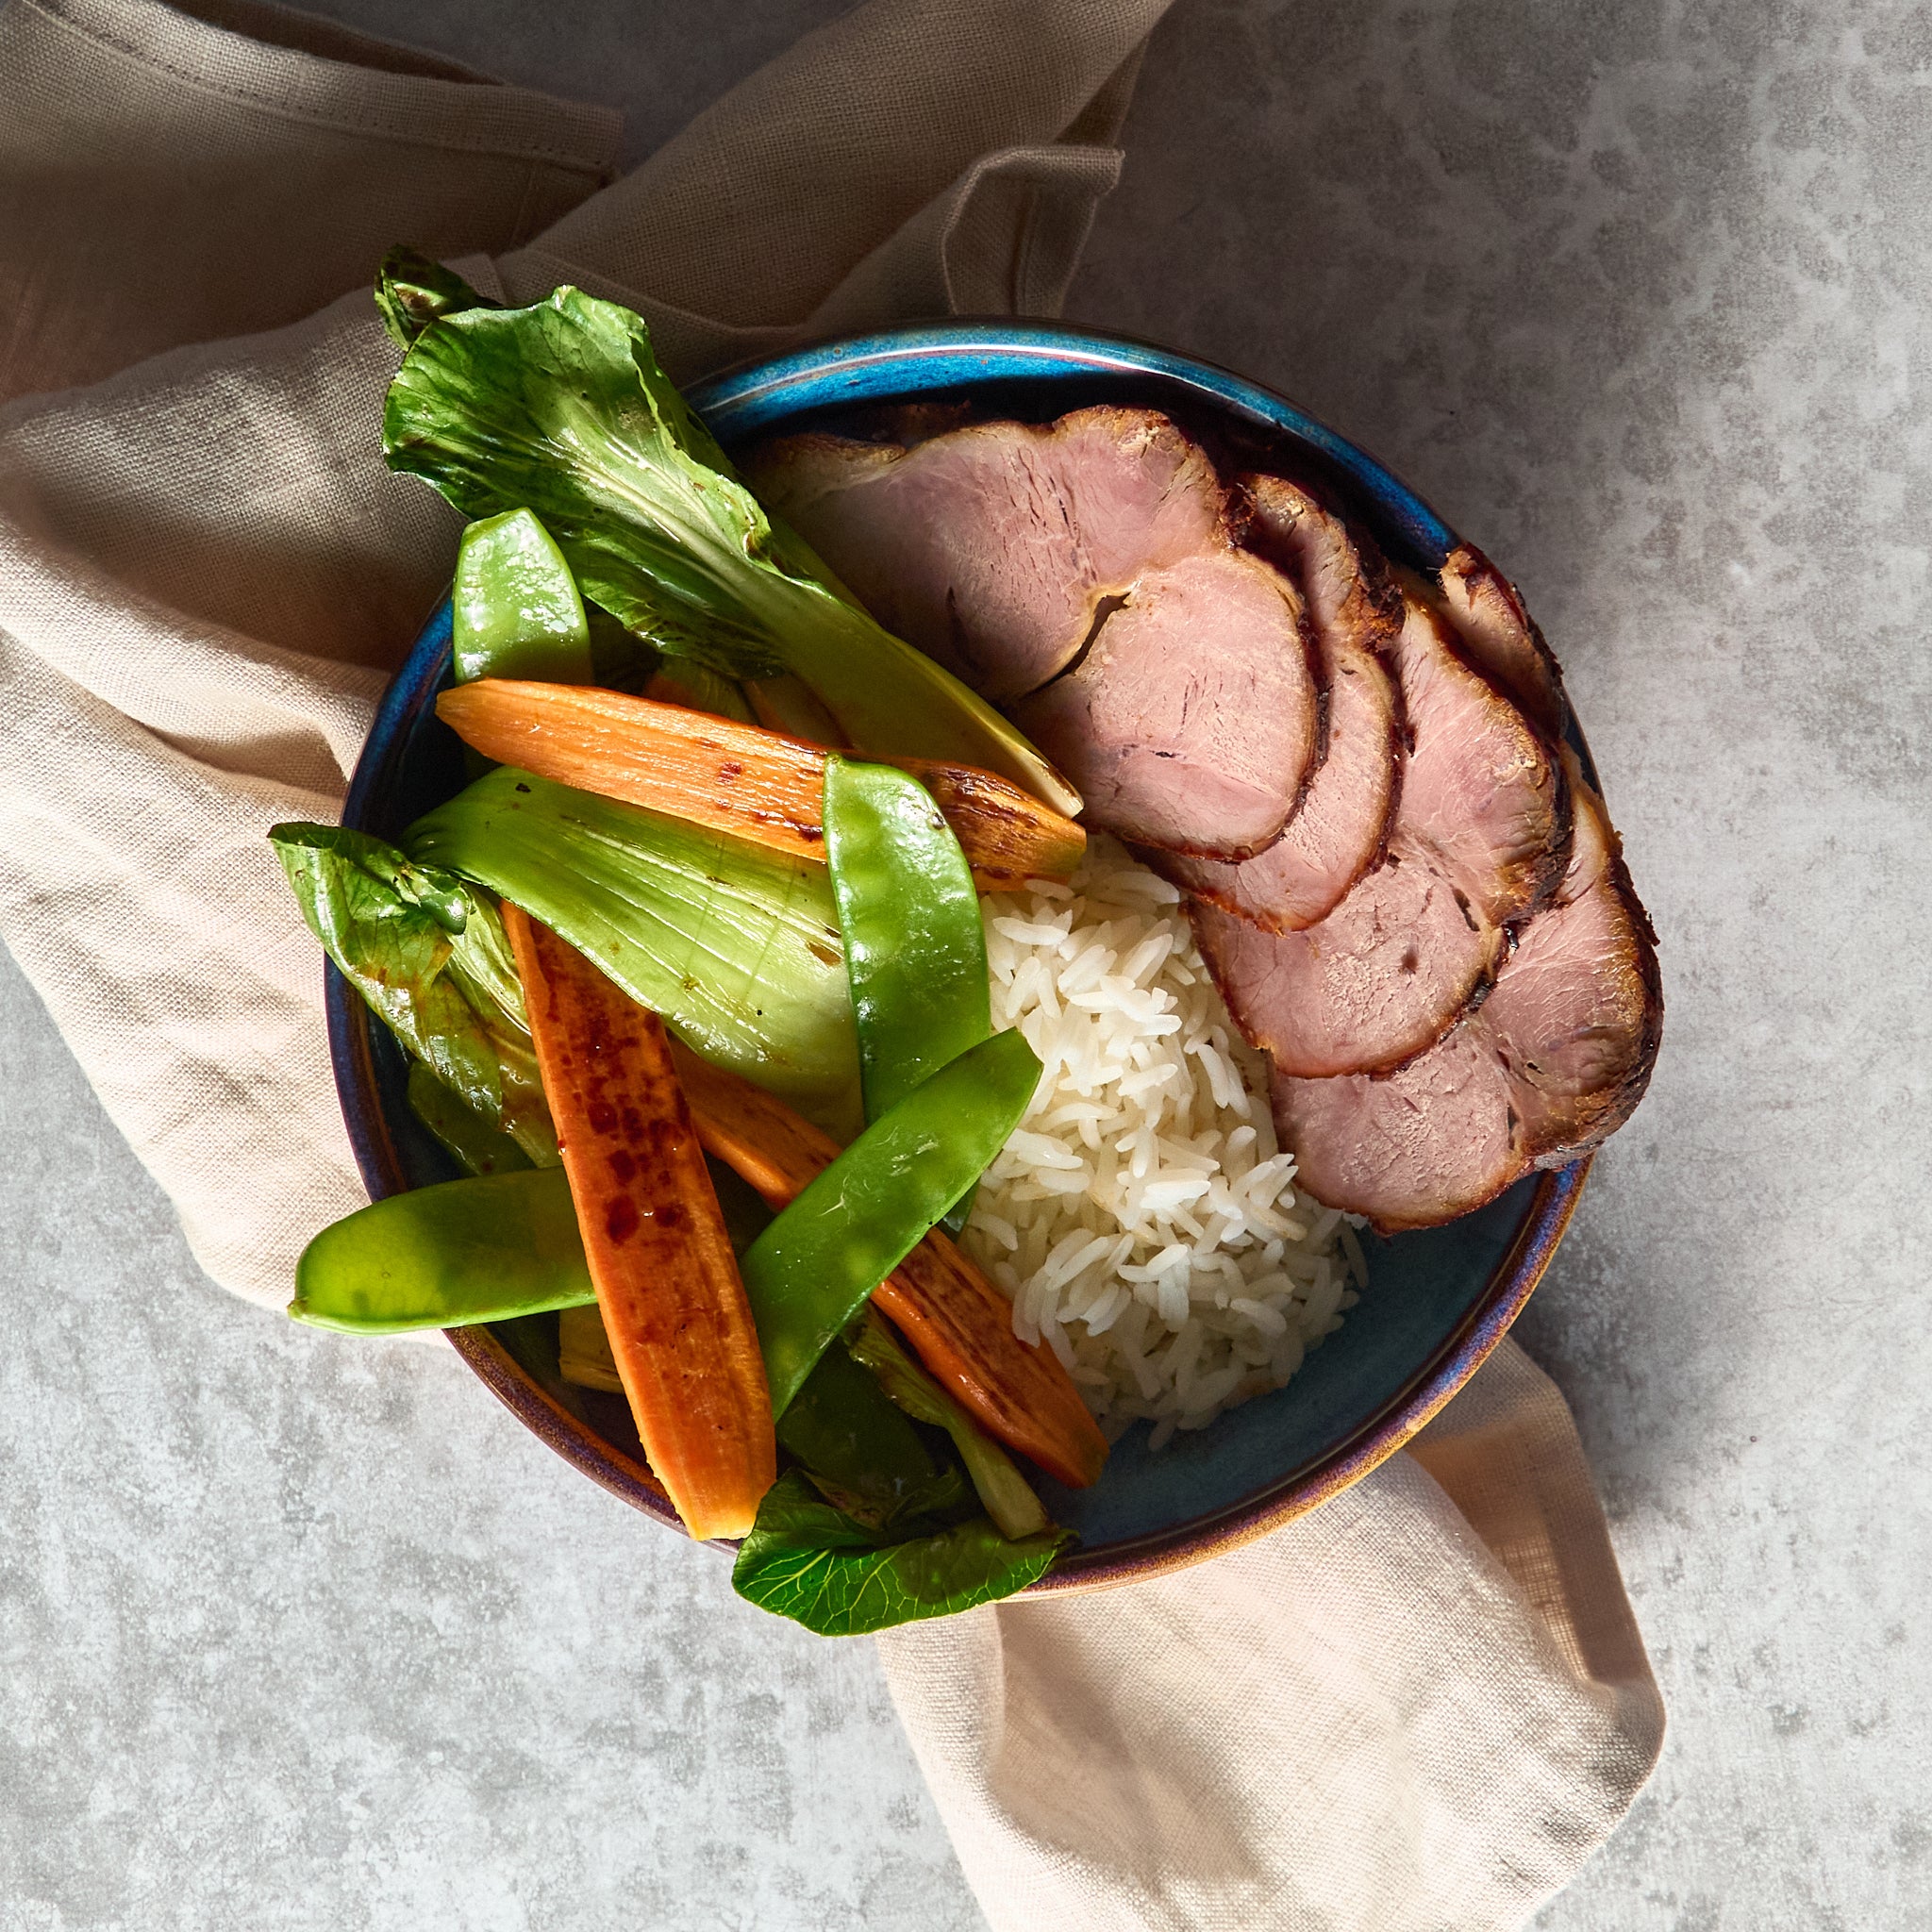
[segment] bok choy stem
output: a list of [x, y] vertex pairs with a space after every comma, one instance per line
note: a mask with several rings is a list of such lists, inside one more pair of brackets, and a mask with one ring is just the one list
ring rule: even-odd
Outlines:
[[1079, 797], [1012, 725], [941, 667], [887, 632], [851, 600], [802, 539], [767, 514], [658, 364], [645, 324], [634, 312], [563, 286], [546, 301], [518, 310], [477, 308], [444, 312], [417, 335], [388, 393], [383, 445], [391, 467], [423, 476], [466, 515], [485, 518], [527, 506], [556, 539], [586, 594], [662, 649], [741, 679], [791, 672], [808, 683], [855, 746], [866, 751], [953, 760], [998, 772], [1070, 815]]
[[703, 1056], [779, 1094], [838, 1136], [857, 1129], [858, 1054], [836, 915], [824, 868], [506, 766], [491, 773], [412, 826], [407, 843], [418, 860], [485, 885], [564, 938]]

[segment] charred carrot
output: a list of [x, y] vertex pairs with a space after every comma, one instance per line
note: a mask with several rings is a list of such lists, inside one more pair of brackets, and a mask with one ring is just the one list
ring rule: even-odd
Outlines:
[[[1070, 1487], [1087, 1487], [1098, 1477], [1108, 1452], [1105, 1438], [1058, 1358], [1042, 1346], [1024, 1344], [1013, 1331], [1011, 1305], [950, 1240], [935, 1229], [874, 1293], [874, 1304], [898, 1325], [926, 1369], [992, 1435]], [[710, 1065], [674, 1041], [670, 1051], [706, 1150], [739, 1173], [775, 1209], [783, 1208], [837, 1156], [837, 1144], [771, 1094], [726, 1070]]]
[[646, 1457], [693, 1538], [742, 1537], [775, 1475], [775, 1440], [764, 1366], [735, 1257], [660, 1019], [630, 998], [572, 947], [506, 901], [502, 909], [524, 987], [541, 1079], [557, 1124], [563, 1162], [602, 1318]]
[[972, 767], [910, 758], [880, 758], [874, 761], [899, 767], [917, 779], [931, 794], [958, 839], [981, 892], [1013, 891], [1030, 878], [1066, 878], [1075, 870], [1086, 851], [1086, 830], [993, 774]]
[[[585, 791], [600, 793], [823, 862], [824, 749], [794, 737], [704, 712], [604, 689], [483, 678], [447, 691], [438, 700], [438, 715], [482, 755]], [[1060, 877], [1072, 872], [1086, 849], [1082, 827], [991, 773], [920, 759], [884, 759], [908, 771], [931, 791], [958, 836], [982, 891], [1007, 890], [1029, 876]]]

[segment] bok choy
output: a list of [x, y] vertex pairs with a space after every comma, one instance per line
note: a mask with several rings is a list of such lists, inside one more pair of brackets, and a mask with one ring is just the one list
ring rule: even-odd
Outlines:
[[951, 1613], [1012, 1594], [1044, 1574], [1072, 1534], [1053, 1526], [1016, 1541], [1007, 1539], [985, 1514], [949, 1524], [900, 1524], [877, 1530], [827, 1501], [805, 1474], [794, 1469], [779, 1478], [760, 1505], [755, 1525], [741, 1546], [733, 1570], [733, 1585], [740, 1596], [823, 1635], [853, 1635]]
[[1078, 796], [1008, 722], [939, 666], [884, 630], [849, 597], [801, 539], [768, 515], [658, 366], [645, 325], [634, 312], [566, 286], [527, 308], [450, 308], [447, 288], [421, 288], [391, 276], [384, 312], [404, 318], [398, 335], [426, 315], [389, 391], [384, 419], [384, 453], [391, 468], [422, 476], [471, 518], [530, 508], [558, 543], [585, 594], [660, 649], [737, 679], [794, 673], [818, 696], [853, 745], [867, 751], [953, 760], [998, 772], [1066, 813], [1078, 810]]
[[555, 1164], [557, 1152], [513, 959], [494, 904], [449, 872], [413, 862], [400, 851], [369, 835], [337, 826], [284, 823], [269, 831], [305, 920], [337, 967], [416, 1058], [489, 1126], [498, 1126], [539, 1164]]
[[772, 1091], [841, 1138], [857, 1128], [858, 1057], [841, 940], [824, 868], [507, 766], [494, 771], [417, 823], [407, 837], [409, 853], [421, 864], [481, 883], [561, 936], [701, 1055]]

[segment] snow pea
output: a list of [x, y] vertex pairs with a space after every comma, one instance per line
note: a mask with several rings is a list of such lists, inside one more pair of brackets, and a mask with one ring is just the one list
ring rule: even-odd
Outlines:
[[567, 1179], [559, 1168], [541, 1168], [455, 1181], [397, 1194], [338, 1221], [315, 1237], [297, 1262], [295, 1297], [288, 1313], [311, 1325], [364, 1334], [466, 1325], [587, 1304], [595, 1301]]
[[[841, 925], [860, 1055], [863, 1110], [868, 1123], [876, 1119], [923, 1080], [991, 1032], [988, 963], [976, 889], [957, 837], [924, 787], [901, 770], [833, 757], [826, 758], [823, 809], [829, 874]], [[971, 1187], [942, 1220], [949, 1232], [958, 1233], [971, 1209]]]
[[988, 963], [977, 893], [958, 839], [924, 785], [898, 769], [829, 756], [824, 778], [824, 827], [830, 877], [843, 941], [860, 1055], [863, 1101], [868, 1123], [879, 1119], [925, 1079], [991, 1033]]
[[525, 508], [471, 523], [461, 534], [453, 590], [453, 657], [458, 683], [487, 676], [588, 685], [593, 679], [589, 625], [582, 597], [560, 550], [538, 518]]
[[1018, 1030], [1008, 1030], [972, 1048], [931, 1075], [865, 1130], [777, 1216], [742, 1257], [741, 1273], [765, 1358], [774, 1416], [781, 1415], [834, 1336], [841, 1332], [877, 1287], [974, 1182], [1022, 1119], [1038, 1085], [1041, 1064]]

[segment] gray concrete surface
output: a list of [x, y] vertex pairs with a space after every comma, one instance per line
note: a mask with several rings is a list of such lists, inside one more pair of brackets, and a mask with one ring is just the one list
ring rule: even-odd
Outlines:
[[[1932, 1658], [1927, 1657], [1928, 1065], [1932, 1065], [1932, 658], [1926, 653], [1932, 14], [1906, 5], [1273, 5], [1271, 0], [1180, 0], [1141, 83], [1126, 185], [1103, 212], [1071, 312], [1201, 352], [1277, 385], [1383, 455], [1518, 576], [1562, 658], [1664, 947], [1670, 1026], [1653, 1095], [1603, 1159], [1574, 1234], [1519, 1330], [1576, 1408], [1673, 1715], [1666, 1759], [1624, 1830], [1537, 1922], [1544, 1932], [1891, 1932], [1932, 1917]], [[445, 1357], [304, 1337], [231, 1306], [193, 1273], [161, 1199], [105, 1124], [29, 991], [0, 974], [0, 1251], [8, 1256], [0, 1424], [8, 1531], [0, 1557], [0, 1924], [27, 1932], [244, 1928], [970, 1927], [979, 1924], [863, 1646], [792, 1639], [533, 1443]], [[637, 153], [829, 6], [326, 0], [325, 10], [519, 78], [625, 107]]]

